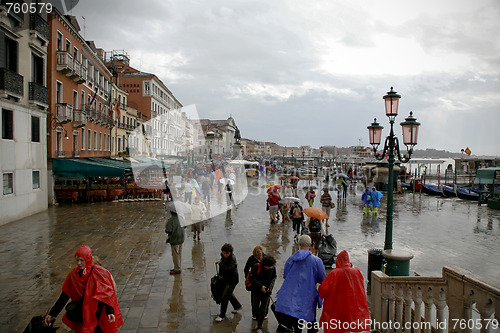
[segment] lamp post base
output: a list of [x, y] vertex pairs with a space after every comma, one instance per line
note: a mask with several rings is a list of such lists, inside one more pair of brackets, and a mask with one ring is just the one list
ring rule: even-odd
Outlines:
[[391, 249], [393, 250], [384, 250], [381, 255], [384, 257], [386, 262], [385, 273], [390, 276], [409, 276], [410, 266], [410, 260], [414, 257], [411, 253], [401, 250], [397, 250]]

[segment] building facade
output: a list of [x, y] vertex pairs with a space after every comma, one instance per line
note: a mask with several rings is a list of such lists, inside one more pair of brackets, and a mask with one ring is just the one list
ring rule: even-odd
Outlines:
[[112, 95], [114, 114], [114, 122], [115, 126], [112, 130], [111, 139], [111, 155], [114, 156], [138, 155], [143, 156], [149, 156], [149, 146], [146, 141], [145, 136], [142, 130], [144, 124], [141, 112], [129, 106], [127, 102], [128, 98], [128, 93], [113, 83]]
[[138, 113], [143, 122], [145, 142], [149, 142], [148, 153], [152, 157], [170, 156], [168, 155], [180, 156], [186, 153], [187, 146], [186, 127], [186, 116], [182, 110], [183, 106], [161, 80], [155, 74], [142, 72], [130, 66], [130, 59], [127, 53], [123, 50], [104, 52], [104, 59], [108, 67], [117, 73], [117, 86], [128, 94], [128, 106], [134, 108]]
[[[233, 146], [235, 142], [234, 136], [235, 134], [236, 124], [233, 118], [231, 117], [225, 120], [220, 120], [200, 119], [200, 123], [204, 136], [204, 146], [196, 147], [199, 155], [204, 155], [205, 160], [210, 160], [217, 157], [232, 157], [233, 153]], [[204, 153], [200, 153], [201, 150]]]
[[55, 9], [49, 16], [50, 39], [48, 58], [49, 118], [48, 129], [49, 133], [48, 142], [48, 159], [55, 158], [82, 157], [109, 157], [111, 153], [111, 129], [114, 125], [111, 102], [111, 74], [97, 55], [94, 42], [86, 42], [79, 33], [80, 28], [75, 17], [63, 15]]
[[49, 27], [46, 14], [28, 14], [9, 12], [3, 1], [0, 5], [0, 106], [1, 116], [0, 120], [2, 135], [0, 139], [0, 172], [2, 176], [2, 190], [0, 194], [0, 225], [22, 218], [47, 209], [47, 138], [46, 129], [48, 101], [47, 76], [47, 56], [49, 41]]
[[97, 54], [97, 50], [93, 42], [85, 41], [80, 34], [80, 28], [75, 17], [61, 14], [55, 7], [49, 17], [49, 35], [50, 41], [47, 55], [49, 102], [47, 126], [48, 176], [49, 202], [54, 201], [53, 190], [54, 178], [51, 171], [53, 158], [106, 157], [111, 157], [111, 130], [114, 126], [111, 90], [112, 86], [112, 75]]

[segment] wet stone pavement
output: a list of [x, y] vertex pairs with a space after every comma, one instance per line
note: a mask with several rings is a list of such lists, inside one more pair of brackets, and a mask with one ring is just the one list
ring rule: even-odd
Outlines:
[[[172, 262], [170, 246], [165, 243], [163, 204], [159, 201], [104, 203], [53, 206], [46, 211], [0, 227], [0, 332], [22, 332], [32, 316], [44, 314], [58, 298], [64, 278], [74, 264], [73, 254], [81, 244], [88, 244], [115, 278], [118, 298], [125, 322], [119, 332], [251, 332], [257, 323], [251, 319], [250, 294], [244, 287], [243, 267], [253, 248], [258, 244], [276, 258], [278, 275], [273, 296], [282, 284], [283, 267], [286, 260], [298, 248], [294, 242], [291, 223], [270, 223], [265, 207], [265, 192], [259, 186], [272, 179], [261, 178], [260, 183], [249, 186], [247, 198], [232, 211], [231, 220], [226, 220], [226, 214], [220, 214], [207, 221], [200, 241], [194, 241], [188, 226], [182, 252], [182, 275], [168, 275]], [[410, 251], [415, 257], [411, 262], [411, 271], [428, 276], [440, 276], [443, 265], [458, 265], [498, 284], [500, 275], [500, 212], [479, 206], [474, 202], [407, 193], [395, 196], [394, 227], [394, 247]], [[337, 207], [332, 212], [329, 231], [336, 238], [339, 251], [347, 249], [354, 265], [360, 268], [366, 279], [367, 263], [367, 249], [383, 247], [385, 226], [385, 196], [378, 217], [363, 216], [360, 203], [362, 186], [352, 186], [346, 201], [336, 201]], [[233, 243], [240, 273], [240, 281], [234, 293], [243, 305], [243, 312], [233, 315], [229, 305], [227, 320], [221, 323], [213, 322], [220, 308], [211, 298], [209, 280], [215, 273], [215, 263], [220, 257], [220, 247], [226, 242]], [[275, 331], [278, 325], [271, 312], [264, 324], [265, 331]], [[56, 326], [62, 326], [60, 313]], [[318, 197], [314, 206], [320, 206]], [[299, 192], [299, 197], [303, 198], [305, 193]], [[223, 204], [216, 209], [224, 210]]]

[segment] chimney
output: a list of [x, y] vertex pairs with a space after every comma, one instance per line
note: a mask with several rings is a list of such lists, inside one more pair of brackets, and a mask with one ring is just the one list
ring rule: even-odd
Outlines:
[[96, 51], [97, 55], [101, 61], [104, 61], [104, 50], [102, 48], [98, 48]]

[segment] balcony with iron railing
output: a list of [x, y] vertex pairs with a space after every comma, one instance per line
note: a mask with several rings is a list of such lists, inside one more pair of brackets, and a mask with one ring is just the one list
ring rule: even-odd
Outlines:
[[75, 80], [77, 83], [84, 83], [87, 79], [88, 74], [87, 67], [82, 64], [81, 67], [81, 72], [80, 77]]
[[128, 126], [124, 123], [119, 121], [116, 123], [116, 126], [120, 129], [126, 129], [127, 127]]
[[85, 105], [83, 105], [81, 109], [77, 109], [73, 110], [73, 127], [78, 128], [85, 126], [87, 123], [87, 113], [85, 110]]
[[76, 81], [79, 80], [81, 77], [81, 62], [76, 59], [74, 59], [73, 62], [73, 71], [70, 72], [65, 75]]
[[94, 108], [90, 105], [85, 104], [85, 105], [82, 106], [83, 110], [84, 110], [86, 115], [90, 121], [93, 121], [94, 119], [94, 114], [92, 113], [94, 110]]
[[30, 16], [30, 29], [32, 33], [32, 34], [35, 38], [40, 37], [46, 42], [48, 43], [49, 39], [49, 25], [48, 23], [43, 17], [36, 13], [31, 13]]
[[56, 106], [56, 117], [58, 122], [61, 123], [65, 123], [69, 122], [73, 120], [73, 107], [71, 104], [65, 103], [57, 103]]
[[29, 101], [34, 104], [38, 105], [45, 108], [48, 108], [48, 88], [38, 83], [34, 82], [29, 82]]
[[102, 126], [107, 126], [108, 119], [108, 115], [104, 112], [102, 112], [101, 118], [101, 122]]
[[55, 153], [57, 158], [64, 158], [66, 155], [66, 151], [62, 150], [56, 150], [56, 152]]
[[11, 96], [15, 98], [20, 99], [24, 96], [24, 91], [23, 87], [24, 81], [23, 76], [17, 73], [6, 68], [0, 68], [0, 95]]
[[72, 54], [66, 51], [57, 51], [56, 58], [57, 56], [57, 65], [56, 67], [57, 71], [60, 71], [65, 74], [72, 73], [74, 69], [74, 59]]

